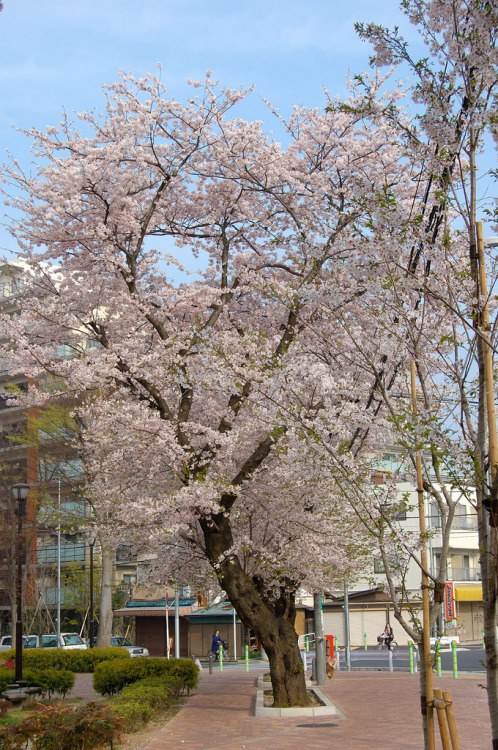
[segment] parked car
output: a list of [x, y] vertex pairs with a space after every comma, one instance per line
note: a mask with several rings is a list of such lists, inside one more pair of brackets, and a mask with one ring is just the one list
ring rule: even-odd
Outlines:
[[[128, 638], [121, 636], [111, 636], [110, 643], [111, 647], [119, 647], [124, 648], [129, 651], [131, 657], [148, 657], [149, 653], [148, 649], [142, 646], [133, 646], [133, 645]], [[97, 639], [95, 638], [93, 641], [93, 645], [96, 646]], [[90, 647], [90, 642], [91, 641], [87, 640], [87, 646]]]
[[[39, 637], [36, 635], [29, 635], [27, 636], [23, 636], [23, 648], [39, 648]], [[12, 648], [12, 636], [8, 635], [9, 636], [3, 636], [0, 640], [0, 651], [4, 651]]]
[[42, 648], [57, 648], [57, 647], [65, 649], [87, 649], [87, 645], [83, 640], [78, 633], [61, 633], [59, 643], [57, 643], [57, 634], [46, 634], [41, 636], [41, 642]]

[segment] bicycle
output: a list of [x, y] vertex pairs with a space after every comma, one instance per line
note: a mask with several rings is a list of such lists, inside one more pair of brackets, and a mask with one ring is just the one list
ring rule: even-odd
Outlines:
[[[232, 657], [229, 650], [229, 646], [228, 642], [224, 641], [223, 644], [223, 661], [231, 661]], [[214, 652], [209, 648], [207, 655], [208, 661], [211, 657], [215, 661], [219, 661], [219, 652]]]
[[390, 650], [394, 654], [396, 653], [398, 646], [397, 642], [393, 639], [388, 646], [386, 637], [378, 636], [377, 639], [378, 643], [377, 644], [377, 650]]

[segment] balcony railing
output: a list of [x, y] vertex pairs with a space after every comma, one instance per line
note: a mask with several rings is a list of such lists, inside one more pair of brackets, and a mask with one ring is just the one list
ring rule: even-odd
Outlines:
[[446, 580], [450, 581], [481, 581], [481, 573], [480, 568], [458, 567], [449, 567], [447, 571], [447, 576]]
[[131, 547], [129, 545], [121, 544], [117, 546], [116, 553], [116, 562], [121, 563], [128, 563], [137, 561], [137, 553], [132, 551]]
[[[466, 515], [458, 515], [454, 516], [451, 529], [453, 531], [463, 530], [468, 531], [477, 531], [477, 515], [471, 514]], [[441, 529], [441, 520], [440, 516], [434, 515], [428, 516], [429, 525], [431, 529]]]
[[0, 300], [4, 300], [11, 297], [15, 296], [21, 293], [23, 288], [23, 283], [21, 279], [11, 279], [7, 281], [0, 282]]
[[[60, 603], [62, 607], [74, 607], [80, 604], [83, 597], [83, 592], [72, 586], [65, 586], [60, 589]], [[44, 589], [43, 594], [45, 602], [48, 606], [57, 606], [57, 601], [58, 591], [56, 587], [48, 587]]]

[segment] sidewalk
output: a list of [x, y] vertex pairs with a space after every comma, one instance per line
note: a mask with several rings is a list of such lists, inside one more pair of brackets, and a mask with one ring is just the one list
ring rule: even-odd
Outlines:
[[[222, 673], [201, 671], [198, 689], [176, 716], [150, 739], [142, 750], [168, 750], [180, 748], [185, 750], [287, 750], [304, 747], [310, 750], [345, 748], [386, 750], [421, 749], [423, 745], [420, 712], [419, 684], [418, 675], [391, 672], [339, 672], [325, 685], [320, 687], [344, 715], [344, 720], [335, 717], [313, 718], [255, 718], [256, 679], [263, 670], [227, 670]], [[452, 696], [462, 750], [487, 750], [491, 745], [486, 692], [481, 686], [485, 676], [464, 675], [455, 680], [450, 676], [434, 677], [434, 687], [449, 691]], [[442, 748], [437, 737], [436, 748]]]

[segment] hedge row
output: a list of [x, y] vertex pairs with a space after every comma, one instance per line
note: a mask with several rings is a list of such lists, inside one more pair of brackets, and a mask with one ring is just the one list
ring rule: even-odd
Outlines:
[[[106, 648], [78, 649], [71, 650], [58, 648], [54, 649], [23, 649], [23, 665], [29, 668], [38, 669], [54, 668], [59, 669], [67, 669], [73, 672], [93, 672], [96, 665], [104, 661], [129, 659], [130, 655], [127, 650], [119, 647], [110, 647]], [[10, 649], [0, 653], [3, 663], [10, 661], [15, 662], [15, 649]]]
[[95, 668], [93, 681], [94, 689], [103, 695], [115, 695], [121, 692], [126, 686], [148, 677], [161, 676], [167, 676], [177, 678], [177, 684], [181, 685], [181, 690], [189, 691], [197, 686], [198, 681], [199, 669], [191, 660], [183, 659], [161, 659], [137, 657], [131, 660], [118, 660], [100, 663]]
[[[75, 679], [73, 672], [66, 670], [50, 668], [45, 670], [23, 669], [23, 678], [28, 684], [28, 686], [36, 686], [41, 688], [43, 697], [51, 698], [55, 692], [63, 697], [73, 688]], [[0, 668], [0, 692], [4, 691], [8, 685], [15, 683], [15, 670]]]
[[109, 704], [112, 714], [121, 720], [128, 731], [136, 731], [153, 719], [160, 713], [170, 709], [177, 700], [177, 696], [180, 678], [166, 675], [161, 677], [150, 677], [136, 682], [123, 689], [122, 694], [110, 700]]

